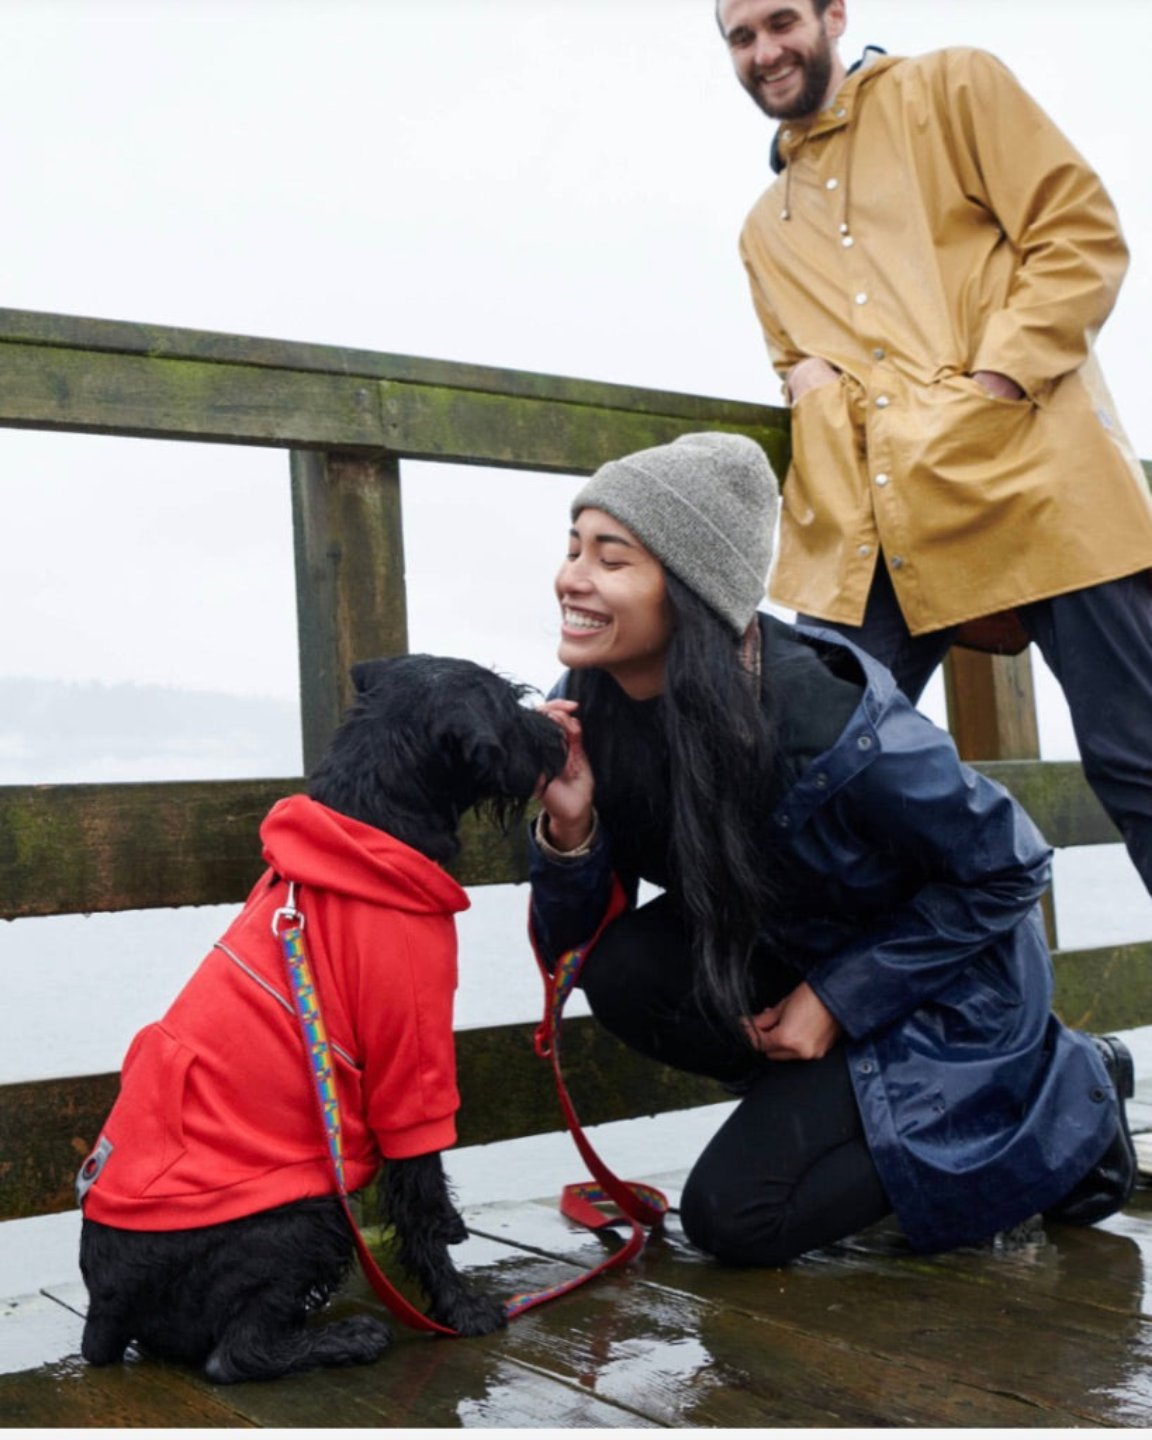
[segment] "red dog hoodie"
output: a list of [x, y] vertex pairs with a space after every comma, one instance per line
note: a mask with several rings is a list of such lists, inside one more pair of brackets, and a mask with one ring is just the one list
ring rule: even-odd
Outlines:
[[260, 827], [267, 870], [239, 915], [160, 1020], [135, 1036], [123, 1064], [121, 1090], [96, 1148], [81, 1173], [84, 1213], [93, 1220], [127, 1229], [168, 1230], [203, 1226], [334, 1190], [307, 1060], [272, 919], [293, 880], [306, 924], [304, 937], [334, 1058], [342, 1116], [347, 1188], [352, 1191], [368, 1183], [384, 1158], [404, 1158], [442, 1149], [455, 1142], [456, 1085], [452, 1017], [457, 961], [454, 915], [470, 904], [463, 889], [438, 865], [386, 834], [297, 794], [276, 804]]

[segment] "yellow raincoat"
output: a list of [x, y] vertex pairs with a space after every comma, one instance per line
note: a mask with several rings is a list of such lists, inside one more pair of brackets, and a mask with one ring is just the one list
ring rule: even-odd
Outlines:
[[[781, 375], [804, 356], [822, 356], [841, 370], [840, 380], [806, 392], [793, 409], [793, 461], [784, 486], [779, 553], [769, 592], [780, 603], [833, 621], [860, 623], [878, 557], [884, 556], [911, 634], [918, 634], [1152, 568], [1152, 497], [1092, 355], [1092, 341], [1113, 305], [1128, 261], [1116, 214], [1097, 176], [998, 60], [984, 52], [956, 48], [912, 59], [882, 56], [849, 76], [830, 106], [809, 123], [785, 122], [776, 139], [785, 169], [752, 210], [741, 237], [741, 251], [773, 361]], [[975, 370], [1001, 371], [1025, 390], [1022, 400], [992, 399], [970, 375]]]

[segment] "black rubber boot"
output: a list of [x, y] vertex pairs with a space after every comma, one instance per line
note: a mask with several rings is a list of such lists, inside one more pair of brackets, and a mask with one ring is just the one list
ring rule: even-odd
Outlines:
[[1111, 1080], [1117, 1098], [1118, 1120], [1116, 1133], [1100, 1160], [1060, 1203], [1045, 1212], [1045, 1219], [1067, 1224], [1091, 1225], [1121, 1209], [1131, 1196], [1137, 1181], [1137, 1161], [1124, 1103], [1134, 1095], [1134, 1063], [1128, 1047], [1115, 1036], [1092, 1036]]

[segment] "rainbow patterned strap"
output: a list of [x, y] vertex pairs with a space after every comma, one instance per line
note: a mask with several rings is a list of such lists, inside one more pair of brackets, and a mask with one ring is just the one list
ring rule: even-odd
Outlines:
[[330, 1160], [340, 1194], [346, 1194], [341, 1116], [330, 1049], [316, 990], [303, 940], [303, 916], [297, 923], [290, 924], [278, 933], [289, 974], [293, 996], [319, 1104]]

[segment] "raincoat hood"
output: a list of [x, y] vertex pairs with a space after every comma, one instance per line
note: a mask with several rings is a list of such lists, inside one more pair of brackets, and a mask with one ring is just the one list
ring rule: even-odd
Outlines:
[[789, 157], [808, 136], [819, 134], [851, 123], [856, 99], [861, 89], [890, 67], [900, 62], [901, 57], [888, 55], [880, 46], [866, 46], [861, 58], [850, 67], [830, 106], [820, 112], [809, 124], [785, 121], [774, 134], [770, 154], [770, 165], [777, 175], [786, 168]]
[[436, 863], [384, 832], [335, 811], [300, 793], [277, 802], [260, 827], [264, 861], [278, 874], [291, 881], [411, 913], [456, 913], [469, 908], [470, 902], [464, 889]]

